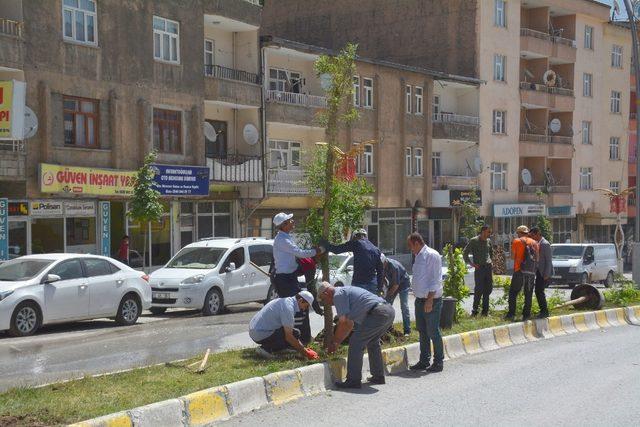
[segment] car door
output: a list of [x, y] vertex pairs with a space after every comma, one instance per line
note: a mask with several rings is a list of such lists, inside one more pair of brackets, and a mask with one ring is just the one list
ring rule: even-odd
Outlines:
[[111, 315], [115, 315], [120, 301], [121, 292], [120, 291], [125, 281], [120, 276], [122, 275], [117, 267], [106, 260], [98, 258], [83, 258], [82, 261], [85, 268], [90, 294], [89, 312], [90, 316]]
[[[247, 255], [245, 246], [241, 246], [231, 250], [221, 265], [219, 272], [220, 276], [224, 282], [225, 293], [224, 298], [226, 303], [233, 304], [242, 302], [251, 301], [250, 292], [249, 290], [250, 286], [249, 275], [247, 265]], [[231, 263], [235, 264], [235, 269], [229, 270]]]
[[603, 280], [606, 275], [603, 271], [607, 269], [607, 263], [605, 257], [605, 246], [594, 246], [594, 258], [592, 274], [592, 281], [599, 281]]
[[90, 290], [84, 272], [82, 265], [79, 259], [70, 259], [57, 264], [48, 271], [48, 274], [56, 275], [60, 277], [59, 281], [43, 284], [44, 290], [44, 314], [45, 321], [57, 321], [67, 319], [85, 318], [89, 316]]
[[261, 301], [266, 299], [271, 283], [268, 273], [273, 257], [273, 249], [272, 245], [262, 243], [260, 244], [250, 244], [248, 247], [250, 263], [248, 267], [249, 273], [251, 295], [252, 301]]

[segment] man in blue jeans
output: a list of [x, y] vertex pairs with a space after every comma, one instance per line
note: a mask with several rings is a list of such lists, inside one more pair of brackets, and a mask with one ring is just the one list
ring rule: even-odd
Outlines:
[[[444, 350], [440, 327], [440, 315], [442, 307], [442, 300], [443, 290], [441, 274], [442, 263], [440, 253], [426, 245], [421, 235], [413, 232], [408, 238], [408, 246], [414, 256], [412, 288], [415, 296], [415, 307], [416, 327], [419, 331], [420, 349], [420, 360], [414, 365], [410, 366], [410, 370], [425, 370], [429, 372], [441, 372], [443, 368]], [[433, 364], [430, 366], [431, 352], [431, 343], [433, 343]]]
[[403, 266], [399, 261], [387, 258], [384, 254], [381, 257], [384, 270], [384, 276], [388, 284], [388, 288], [385, 299], [392, 306], [397, 295], [399, 295], [403, 322], [404, 335], [408, 336], [411, 331], [410, 319], [409, 300], [410, 278], [407, 272]]

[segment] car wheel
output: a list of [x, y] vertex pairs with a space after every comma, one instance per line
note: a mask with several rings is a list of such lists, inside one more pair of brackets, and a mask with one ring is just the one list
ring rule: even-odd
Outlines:
[[587, 273], [586, 272], [582, 274], [581, 277], [580, 283], [584, 285], [584, 284], [588, 284], [589, 280], [589, 277]]
[[120, 303], [117, 314], [115, 319], [118, 324], [125, 326], [129, 326], [135, 324], [141, 312], [142, 308], [138, 298], [135, 294], [130, 293], [124, 296]]
[[219, 289], [213, 288], [208, 291], [206, 295], [202, 312], [206, 316], [217, 315], [222, 313], [224, 309], [224, 304], [223, 297]]
[[274, 286], [272, 284], [269, 288], [267, 295], [267, 297], [263, 302], [265, 305], [271, 301], [275, 299], [279, 298], [279, 296]]
[[157, 315], [161, 315], [165, 313], [167, 309], [166, 307], [151, 307], [149, 310], [152, 314]]
[[604, 282], [604, 284], [606, 288], [611, 288], [614, 284], [614, 275], [612, 271], [609, 271], [606, 278]]
[[9, 332], [10, 335], [17, 337], [28, 336], [33, 334], [40, 328], [42, 320], [39, 308], [35, 302], [27, 301], [19, 304], [15, 309], [11, 318], [11, 322]]

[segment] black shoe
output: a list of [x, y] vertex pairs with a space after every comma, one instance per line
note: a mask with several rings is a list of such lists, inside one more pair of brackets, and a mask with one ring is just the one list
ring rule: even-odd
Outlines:
[[537, 315], [537, 319], [544, 319], [549, 317], [549, 313], [546, 312], [542, 312]]
[[409, 367], [409, 369], [415, 371], [428, 369], [429, 365], [428, 363], [425, 364], [424, 362], [420, 361], [419, 362]]
[[436, 373], [438, 372], [442, 372], [443, 370], [443, 364], [441, 363], [435, 363], [425, 370], [428, 372]]
[[481, 316], [484, 317], [488, 317], [488, 312], [485, 312], [481, 313]]
[[371, 376], [367, 378], [367, 381], [374, 384], [380, 384], [378, 385], [386, 384], [386, 381], [384, 376]]
[[471, 316], [472, 317], [476, 317], [478, 314], [478, 312], [474, 311], [472, 311]]
[[337, 381], [335, 382], [335, 386], [340, 389], [360, 389], [361, 387], [361, 382], [350, 381], [348, 380], [346, 381]]

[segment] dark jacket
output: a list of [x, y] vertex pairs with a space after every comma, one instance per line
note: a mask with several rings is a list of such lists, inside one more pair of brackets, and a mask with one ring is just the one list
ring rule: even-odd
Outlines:
[[330, 252], [337, 254], [348, 252], [352, 252], [354, 256], [354, 268], [352, 280], [352, 284], [375, 284], [380, 289], [382, 285], [384, 272], [382, 263], [380, 250], [367, 239], [363, 238], [364, 239], [352, 240], [339, 245], [326, 244], [326, 249]]
[[543, 237], [538, 243], [539, 251], [537, 269], [543, 277], [551, 277], [554, 273], [554, 269], [552, 263], [552, 252], [550, 243]]

